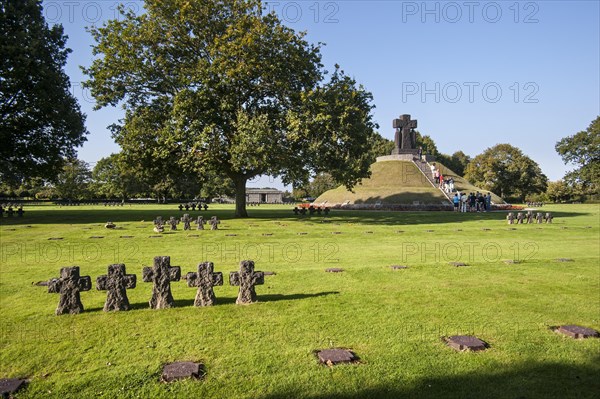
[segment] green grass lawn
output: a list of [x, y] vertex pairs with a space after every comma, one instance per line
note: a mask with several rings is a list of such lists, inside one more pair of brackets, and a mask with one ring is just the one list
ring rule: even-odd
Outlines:
[[[250, 219], [234, 220], [232, 206], [214, 206], [202, 215], [222, 218], [219, 231], [170, 232], [151, 239], [153, 217], [182, 216], [174, 205], [148, 205], [117, 208], [99, 206], [63, 207], [28, 207], [24, 218], [3, 218], [1, 227], [0, 312], [2, 330], [0, 341], [0, 378], [27, 377], [31, 381], [17, 398], [146, 398], [150, 397], [265, 398], [474, 398], [597, 397], [600, 392], [600, 339], [574, 340], [550, 331], [551, 325], [578, 324], [600, 330], [599, 205], [543, 206], [555, 214], [554, 224], [506, 226], [505, 213], [399, 212], [371, 212], [333, 211], [325, 224], [322, 216], [294, 216], [289, 206], [249, 207]], [[208, 308], [193, 308], [195, 290], [182, 281], [171, 283], [177, 307], [163, 310], [148, 310], [152, 284], [142, 282], [141, 270], [159, 255], [170, 255], [172, 265], [182, 266], [182, 274], [195, 270], [201, 261], [212, 261], [228, 283], [228, 272], [238, 270], [239, 260], [255, 259], [257, 270], [277, 272], [257, 288], [259, 303], [248, 306], [235, 305], [237, 287], [215, 287], [218, 305]], [[59, 296], [31, 283], [57, 277], [62, 266], [80, 265], [82, 275], [91, 275], [94, 289], [81, 294], [85, 310], [83, 314], [54, 316]], [[112, 314], [101, 311], [107, 293], [95, 289], [95, 280], [113, 263], [126, 263], [128, 273], [137, 273], [138, 287], [127, 292], [133, 310]], [[165, 384], [158, 382], [163, 364], [183, 359], [205, 363], [206, 379]], [[313, 350], [334, 347], [351, 348], [360, 358], [360, 364], [329, 367], [319, 365]], [[442, 343], [442, 336], [473, 333], [491, 345], [484, 353], [456, 352]], [[120, 228], [109, 231], [102, 226], [110, 219]], [[327, 267], [342, 267], [345, 273], [324, 273]], [[468, 263], [469, 267], [450, 267], [452, 260]], [[410, 266], [404, 270], [390, 270], [395, 264]], [[520, 264], [505, 265], [507, 259], [521, 260]], [[559, 263], [555, 258], [573, 258], [572, 262]]]

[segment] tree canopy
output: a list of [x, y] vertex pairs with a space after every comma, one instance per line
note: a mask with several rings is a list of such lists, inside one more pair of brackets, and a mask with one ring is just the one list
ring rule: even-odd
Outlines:
[[42, 14], [41, 1], [25, 0], [20, 1], [0, 0], [0, 95], [0, 180], [17, 186], [26, 179], [36, 177], [55, 178], [66, 160], [75, 156], [74, 148], [83, 144], [87, 132], [84, 125], [85, 117], [81, 112], [78, 103], [71, 93], [69, 80], [63, 69], [70, 51], [65, 47], [67, 38], [61, 25], [48, 26]]
[[475, 185], [496, 193], [504, 198], [517, 198], [523, 201], [528, 194], [541, 193], [545, 191], [548, 179], [542, 172], [538, 164], [530, 158], [523, 154], [521, 150], [509, 144], [500, 144], [487, 149], [481, 154], [472, 159], [466, 169], [465, 178]]
[[84, 71], [90, 78], [86, 83], [97, 102], [97, 108], [120, 104], [126, 109], [125, 118], [114, 131], [116, 140], [127, 156], [154, 161], [172, 159], [185, 170], [201, 174], [212, 172], [232, 179], [236, 193], [236, 216], [247, 216], [245, 205], [245, 187], [247, 180], [259, 175], [280, 176], [285, 184], [300, 185], [319, 172], [328, 172], [337, 182], [351, 187], [368, 174], [370, 141], [376, 126], [372, 121], [372, 96], [337, 67], [325, 83], [319, 46], [307, 43], [304, 33], [297, 33], [282, 24], [274, 13], [265, 14], [260, 0], [210, 0], [199, 2], [176, 0], [146, 1], [144, 15], [121, 9], [123, 16], [91, 30], [96, 42], [93, 51], [99, 57]]
[[566, 174], [565, 178], [566, 182], [572, 185], [580, 185], [586, 194], [594, 195], [598, 195], [600, 188], [600, 115], [590, 125], [586, 130], [564, 138], [557, 142], [555, 149], [562, 158], [565, 164], [570, 163], [576, 166], [576, 169]]

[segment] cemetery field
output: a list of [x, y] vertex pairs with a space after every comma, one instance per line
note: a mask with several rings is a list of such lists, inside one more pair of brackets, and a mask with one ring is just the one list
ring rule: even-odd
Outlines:
[[[212, 205], [208, 212], [188, 211], [193, 216], [220, 217], [219, 230], [182, 231], [183, 225], [154, 239], [153, 218], [184, 215], [173, 204], [115, 207], [93, 206], [68, 207], [40, 206], [25, 207], [25, 217], [2, 218], [0, 228], [1, 267], [0, 272], [0, 378], [24, 377], [30, 381], [16, 398], [333, 398], [512, 398], [563, 397], [596, 398], [600, 391], [600, 339], [575, 340], [550, 329], [554, 326], [575, 324], [600, 330], [600, 207], [596, 205], [545, 205], [540, 211], [554, 213], [553, 224], [507, 225], [505, 212], [459, 214], [450, 212], [362, 212], [333, 210], [329, 216], [294, 216], [290, 206], [249, 207], [250, 219], [233, 219], [233, 206]], [[216, 306], [200, 308], [193, 307], [196, 288], [189, 288], [184, 280], [170, 283], [176, 307], [157, 311], [147, 308], [153, 285], [142, 281], [142, 266], [151, 266], [155, 256], [171, 256], [171, 265], [180, 266], [182, 275], [195, 271], [199, 262], [212, 261], [216, 272], [223, 272], [224, 285], [215, 287]], [[92, 279], [92, 290], [81, 293], [83, 314], [54, 316], [60, 295], [48, 293], [46, 287], [32, 284], [59, 276], [60, 267], [77, 265]], [[96, 277], [107, 274], [107, 265], [124, 262], [128, 273], [137, 275], [137, 287], [127, 292], [132, 311], [103, 313], [106, 291], [96, 290]], [[229, 272], [238, 270], [240, 260], [254, 259], [257, 270], [275, 272], [256, 288], [259, 302], [251, 305], [235, 305], [238, 289], [229, 285]], [[164, 384], [159, 381], [163, 365], [176, 361], [195, 361], [205, 364], [205, 378]], [[360, 358], [359, 363], [333, 366], [320, 365], [314, 351], [329, 348], [349, 348]], [[490, 345], [484, 352], [458, 352], [444, 344], [442, 337], [473, 334]], [[103, 228], [109, 219], [118, 226], [113, 231]], [[342, 273], [326, 273], [326, 268], [343, 268]], [[391, 265], [403, 265], [409, 268], [393, 271]], [[465, 262], [465, 267], [452, 266], [450, 262]]]

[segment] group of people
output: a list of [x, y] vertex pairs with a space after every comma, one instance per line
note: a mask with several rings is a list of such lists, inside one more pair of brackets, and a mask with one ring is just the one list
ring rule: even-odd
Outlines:
[[436, 164], [432, 163], [430, 166], [432, 175], [436, 185], [446, 193], [451, 194], [454, 190], [454, 179], [451, 177], [446, 178], [440, 171], [440, 170], [436, 168]]
[[489, 212], [491, 209], [491, 193], [488, 192], [487, 195], [481, 193], [477, 191], [475, 194], [471, 192], [468, 196], [466, 193], [462, 193], [456, 192], [452, 200], [454, 207], [454, 212]]

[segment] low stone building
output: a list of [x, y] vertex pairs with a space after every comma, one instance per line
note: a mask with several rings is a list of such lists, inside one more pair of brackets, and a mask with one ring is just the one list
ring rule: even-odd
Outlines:
[[271, 188], [246, 188], [246, 203], [283, 203], [283, 192], [279, 190]]

